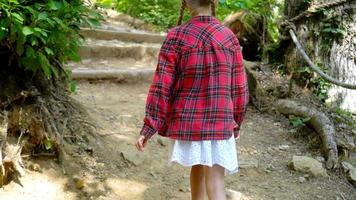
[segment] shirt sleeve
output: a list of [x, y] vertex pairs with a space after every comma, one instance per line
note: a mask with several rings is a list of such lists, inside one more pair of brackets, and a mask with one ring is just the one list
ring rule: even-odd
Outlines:
[[243, 62], [243, 58], [240, 45], [236, 42], [234, 53], [234, 66], [232, 70], [232, 87], [231, 85], [232, 91], [232, 97], [234, 108], [234, 119], [237, 124], [235, 128], [234, 129], [234, 133], [235, 137], [239, 138], [239, 131], [247, 109], [247, 105], [249, 100], [249, 95], [247, 77]]
[[175, 80], [176, 66], [176, 56], [175, 43], [173, 39], [169, 38], [168, 34], [160, 50], [159, 55], [157, 67], [154, 76], [153, 81], [150, 87], [146, 102], [144, 124], [140, 133], [142, 135], [149, 139], [158, 131], [164, 127], [165, 125], [166, 116], [172, 89]]

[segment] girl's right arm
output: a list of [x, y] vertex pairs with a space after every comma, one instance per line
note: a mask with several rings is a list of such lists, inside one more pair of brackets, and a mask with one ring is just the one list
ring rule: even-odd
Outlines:
[[249, 100], [249, 95], [247, 78], [243, 62], [243, 58], [241, 48], [237, 40], [236, 38], [236, 41], [234, 55], [234, 66], [232, 70], [232, 97], [234, 108], [234, 119], [238, 126], [234, 128], [234, 133], [235, 137], [239, 137], [239, 131], [247, 109], [247, 105]]
[[169, 100], [171, 92], [175, 79], [176, 56], [175, 43], [168, 32], [167, 37], [163, 43], [160, 51], [159, 56], [157, 67], [154, 76], [153, 81], [148, 94], [146, 102], [146, 109], [143, 128], [139, 134], [142, 135], [147, 139], [151, 138], [151, 137], [165, 125], [166, 115], [168, 107]]

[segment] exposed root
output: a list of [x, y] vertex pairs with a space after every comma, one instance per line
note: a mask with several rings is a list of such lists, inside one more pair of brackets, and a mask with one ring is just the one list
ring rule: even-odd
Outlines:
[[277, 111], [283, 114], [288, 115], [293, 115], [303, 117], [307, 117], [311, 119], [307, 123], [312, 126], [315, 130], [320, 136], [322, 140], [322, 149], [324, 152], [327, 161], [326, 164], [326, 168], [329, 169], [337, 168], [339, 166], [338, 159], [338, 153], [336, 141], [334, 136], [335, 132], [334, 125], [332, 121], [323, 113], [312, 107], [303, 105], [291, 100], [278, 100], [274, 105]]

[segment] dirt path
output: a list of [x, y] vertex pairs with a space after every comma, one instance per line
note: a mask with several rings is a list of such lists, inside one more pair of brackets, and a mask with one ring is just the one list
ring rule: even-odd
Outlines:
[[[189, 199], [189, 169], [177, 165], [167, 166], [167, 158], [169, 141], [157, 136], [151, 140], [145, 152], [141, 154], [135, 150], [133, 143], [139, 132], [144, 112], [145, 99], [149, 84], [137, 84], [133, 85], [108, 83], [100, 83], [92, 84], [85, 82], [79, 84], [77, 94], [73, 97], [84, 104], [95, 121], [99, 126], [97, 140], [90, 139], [93, 151], [93, 157], [83, 152], [77, 152], [70, 156], [74, 158], [72, 165], [65, 167], [66, 175], [62, 174], [62, 169], [54, 162], [38, 161], [40, 172], [31, 171], [28, 175], [21, 180], [23, 187], [13, 182], [0, 192], [0, 199], [32, 200], [45, 198], [54, 200], [101, 199], [145, 200], [170, 199], [182, 200]], [[329, 176], [325, 178], [314, 178], [298, 172], [289, 171], [287, 164], [293, 155], [308, 155], [314, 157], [319, 155], [306, 148], [307, 144], [303, 139], [294, 138], [282, 124], [269, 116], [260, 114], [250, 108], [243, 126], [241, 139], [237, 141], [239, 161], [241, 169], [237, 174], [227, 177], [226, 183], [227, 187], [243, 194], [243, 199], [258, 200], [283, 199], [321, 199], [325, 200], [346, 199], [351, 199], [356, 196], [356, 190], [341, 176], [329, 172]], [[85, 186], [80, 190], [75, 187], [78, 180], [83, 181]], [[305, 176], [306, 180], [302, 181], [300, 179]]]

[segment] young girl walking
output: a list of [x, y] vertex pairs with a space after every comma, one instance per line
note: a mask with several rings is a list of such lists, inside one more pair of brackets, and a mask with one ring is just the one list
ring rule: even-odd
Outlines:
[[[214, 17], [217, 0], [183, 0], [177, 27], [170, 30], [160, 50], [158, 64], [150, 90], [147, 98], [144, 124], [136, 143], [138, 150], [143, 151], [148, 140], [157, 132], [162, 136], [172, 139], [169, 161], [178, 163], [182, 165], [191, 167], [190, 179], [192, 200], [201, 200], [205, 198], [206, 192], [210, 200], [225, 200], [224, 175], [238, 172], [238, 163], [235, 142], [235, 138], [239, 138], [239, 130], [245, 114], [248, 101], [248, 92], [246, 75], [243, 65], [243, 58], [238, 40], [231, 30], [225, 27]], [[189, 10], [192, 17], [188, 22], [181, 24], [185, 9]]]

